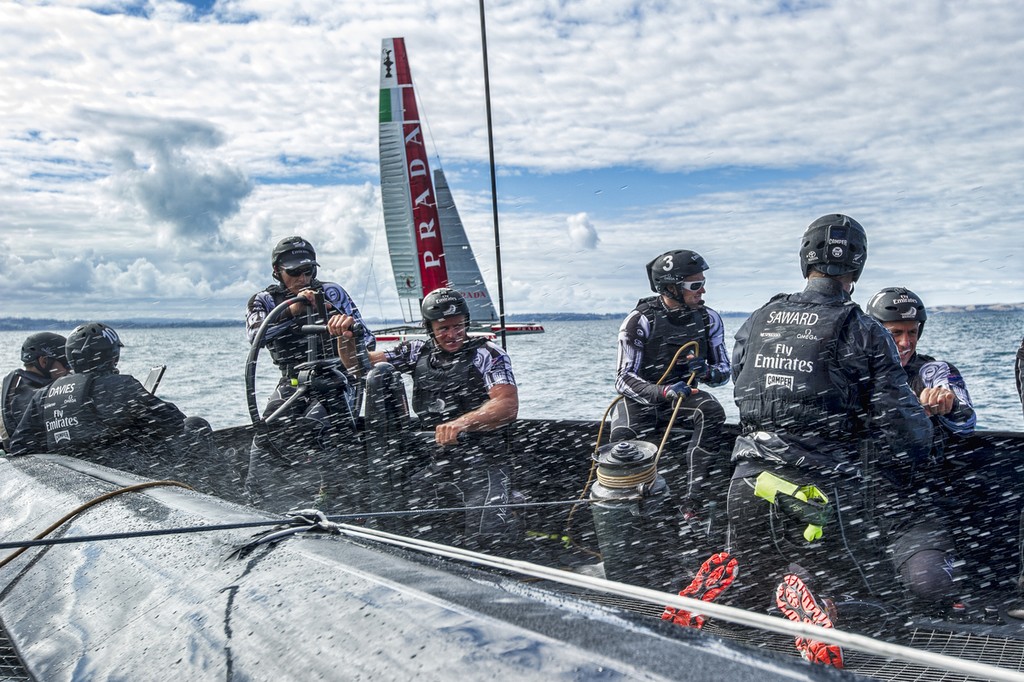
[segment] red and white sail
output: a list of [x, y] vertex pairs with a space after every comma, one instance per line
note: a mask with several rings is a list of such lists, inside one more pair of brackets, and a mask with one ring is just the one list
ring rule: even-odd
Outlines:
[[[426, 294], [439, 287], [448, 286], [460, 292], [469, 304], [471, 324], [488, 332], [498, 327], [498, 315], [467, 237], [448, 184], [440, 168], [432, 176], [429, 167], [423, 127], [421, 127], [408, 59], [403, 38], [389, 38], [382, 41], [380, 80], [380, 162], [383, 214], [390, 258], [405, 322], [420, 321], [419, 303]], [[535, 333], [544, 331], [542, 326], [530, 322], [513, 329], [506, 324], [506, 333]]]
[[425, 293], [448, 284], [435, 195], [429, 166], [424, 132], [421, 126], [403, 38], [383, 39], [380, 74], [380, 164], [382, 200], [387, 241], [399, 297], [410, 321], [419, 318], [419, 302]]

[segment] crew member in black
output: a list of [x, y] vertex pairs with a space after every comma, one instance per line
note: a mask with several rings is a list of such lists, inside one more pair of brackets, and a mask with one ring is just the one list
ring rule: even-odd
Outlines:
[[662, 457], [660, 470], [672, 492], [680, 500], [683, 518], [695, 525], [715, 493], [712, 475], [716, 471], [721, 479], [720, 492], [724, 493], [728, 458], [720, 456], [725, 411], [714, 396], [697, 388], [698, 382], [715, 387], [729, 382], [730, 366], [724, 338], [724, 326], [720, 314], [704, 304], [706, 260], [696, 253], [688, 250], [674, 250], [661, 255], [646, 265], [651, 290], [659, 295], [641, 299], [619, 328], [615, 389], [624, 397], [616, 405], [611, 425], [611, 441], [640, 439], [660, 443], [677, 403], [681, 399], [673, 428], [693, 430], [679, 433], [688, 443], [668, 442], [686, 453]]
[[65, 349], [73, 373], [57, 379], [45, 389], [36, 392], [12, 439], [12, 456], [44, 452], [70, 454], [101, 464], [155, 478], [178, 475], [187, 481], [196, 475], [194, 455], [209, 457], [212, 444], [210, 425], [202, 418], [188, 418], [174, 405], [151, 394], [133, 376], [118, 374], [117, 367], [123, 345], [115, 330], [99, 321], [79, 325], [68, 337]]
[[[263, 413], [264, 419], [274, 414], [297, 392], [301, 363], [339, 358], [345, 366], [315, 375], [316, 387], [291, 404], [287, 410], [269, 425], [270, 431], [255, 436], [245, 488], [253, 505], [279, 508], [344, 506], [348, 512], [360, 503], [358, 464], [338, 460], [354, 433], [357, 392], [345, 369], [356, 366], [353, 328], [363, 322], [353, 298], [338, 284], [317, 279], [316, 253], [312, 244], [298, 235], [282, 239], [272, 251], [272, 274], [276, 282], [251, 297], [247, 305], [246, 328], [249, 343], [253, 343], [268, 314], [287, 300], [300, 297], [268, 325], [262, 340], [282, 376]], [[311, 335], [300, 332], [309, 311], [322, 303], [328, 331]], [[376, 341], [366, 330], [361, 340], [371, 349]]]
[[[380, 374], [394, 371], [413, 374], [413, 408], [419, 419], [421, 429], [433, 431], [436, 445], [426, 466], [411, 477], [409, 504], [434, 507], [464, 507], [488, 505], [489, 509], [464, 512], [462, 522], [425, 517], [424, 522], [434, 529], [430, 537], [443, 542], [484, 549], [510, 539], [515, 532], [515, 523], [507, 507], [511, 494], [511, 467], [507, 457], [505, 429], [518, 416], [518, 391], [509, 356], [503, 348], [483, 338], [468, 337], [469, 308], [461, 294], [447, 287], [428, 292], [420, 306], [429, 339], [405, 341], [392, 350], [370, 352], [370, 360], [376, 364], [367, 381], [368, 386], [376, 383]], [[368, 388], [367, 403], [372, 399]]]
[[66, 337], [50, 332], [37, 332], [27, 337], [22, 346], [21, 359], [25, 368], [14, 370], [4, 378], [0, 390], [0, 444], [5, 452], [10, 450], [10, 439], [36, 390], [67, 374], [69, 370], [65, 353]]
[[941, 459], [946, 441], [951, 438], [964, 438], [974, 433], [977, 418], [964, 378], [955, 365], [917, 352], [917, 345], [927, 321], [927, 311], [919, 296], [904, 287], [890, 287], [881, 290], [871, 298], [865, 311], [880, 323], [890, 332], [897, 347], [901, 364], [906, 371], [909, 383], [933, 422], [935, 441], [932, 459]]
[[[932, 439], [932, 424], [911, 389], [890, 334], [849, 299], [867, 258], [867, 237], [859, 223], [845, 215], [833, 214], [816, 219], [804, 232], [800, 250], [801, 267], [808, 284], [802, 293], [777, 295], [748, 318], [735, 337], [732, 366], [742, 434], [734, 450], [735, 469], [728, 496], [729, 550], [741, 568], [730, 598], [763, 609], [774, 587], [776, 604], [790, 619], [831, 626], [831, 617], [807, 586], [812, 576], [818, 593], [885, 598], [900, 594], [891, 578], [895, 573], [912, 596], [931, 603], [952, 604], [951, 542], [947, 533], [916, 504], [909, 485], [915, 465], [927, 459]], [[809, 659], [841, 666], [841, 650], [836, 646], [798, 638], [797, 645]]]
[[1021, 345], [1017, 351], [1015, 363], [1015, 379], [1018, 393], [1022, 404], [1022, 408], [1024, 408], [1024, 339], [1022, 339]]

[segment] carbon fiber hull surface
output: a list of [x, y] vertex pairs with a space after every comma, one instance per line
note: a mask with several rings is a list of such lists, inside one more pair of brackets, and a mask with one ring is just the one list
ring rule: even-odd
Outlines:
[[[835, 671], [812, 668], [771, 653], [760, 655], [716, 638], [500, 576], [328, 534], [310, 534], [260, 546], [240, 557], [236, 551], [258, 531], [240, 530], [95, 541], [30, 549], [0, 569], [0, 618], [31, 677], [42, 680], [259, 679], [673, 679], [684, 671], [694, 679], [819, 678]], [[67, 512], [104, 493], [140, 481], [134, 476], [57, 455], [0, 460], [0, 496], [5, 512], [0, 522], [0, 538], [31, 539]], [[260, 512], [183, 489], [162, 487], [117, 496], [83, 512], [55, 533], [70, 536], [255, 521], [268, 518]]]

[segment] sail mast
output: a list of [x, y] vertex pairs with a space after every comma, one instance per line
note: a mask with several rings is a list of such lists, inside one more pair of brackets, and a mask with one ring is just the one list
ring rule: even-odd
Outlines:
[[479, 0], [484, 83], [489, 155], [489, 159], [492, 202], [493, 226], [495, 249], [499, 325], [502, 347], [506, 347], [506, 324], [503, 291], [503, 282], [498, 211], [496, 187], [493, 134], [489, 79], [484, 0]]

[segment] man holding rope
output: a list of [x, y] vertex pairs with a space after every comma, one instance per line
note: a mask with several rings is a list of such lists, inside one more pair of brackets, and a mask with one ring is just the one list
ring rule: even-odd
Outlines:
[[[659, 470], [680, 502], [680, 515], [684, 528], [707, 528], [709, 503], [715, 497], [711, 479], [717, 469], [724, 482], [728, 460], [720, 455], [725, 411], [714, 396], [697, 388], [699, 382], [715, 387], [729, 382], [730, 367], [721, 316], [704, 303], [707, 263], [696, 251], [673, 249], [656, 258], [646, 265], [650, 288], [658, 295], [641, 299], [619, 327], [615, 386], [622, 399], [616, 404], [611, 424], [611, 441], [644, 440], [660, 444], [667, 428], [678, 429], [672, 447], [660, 461], [667, 463]], [[683, 547], [683, 552], [704, 552], [702, 533], [686, 533], [701, 546]], [[688, 435], [687, 444], [679, 442]]]

